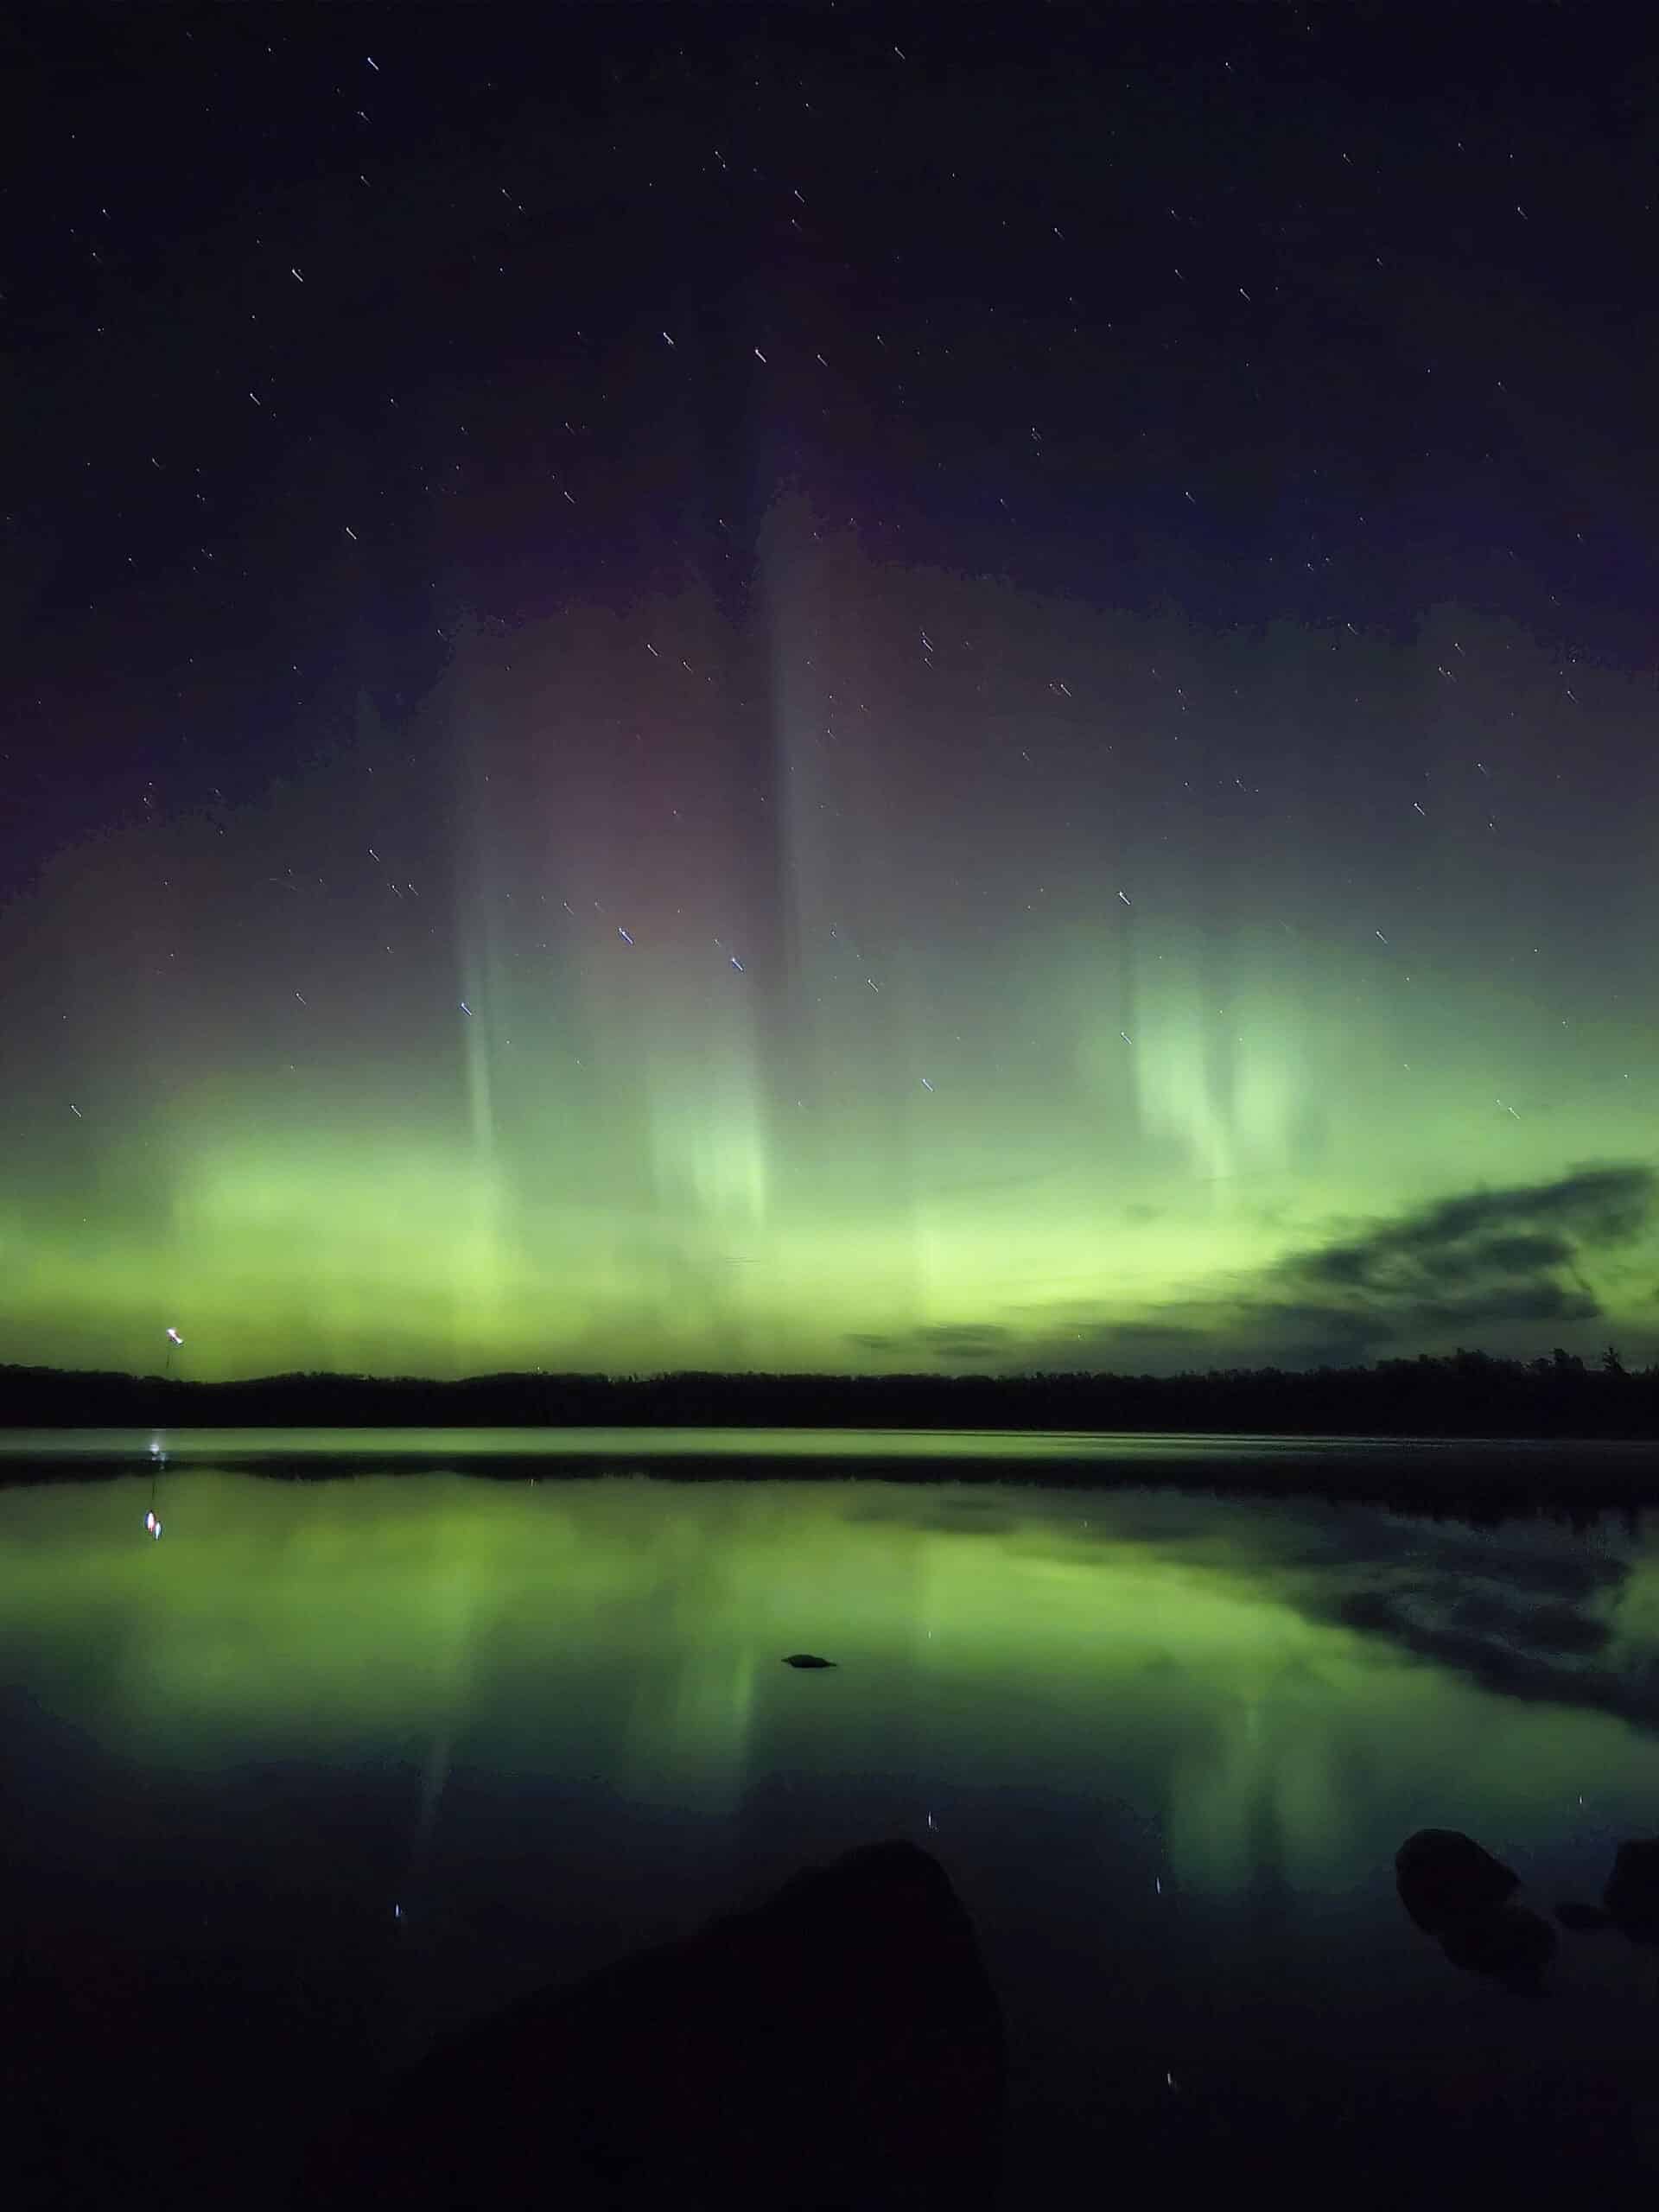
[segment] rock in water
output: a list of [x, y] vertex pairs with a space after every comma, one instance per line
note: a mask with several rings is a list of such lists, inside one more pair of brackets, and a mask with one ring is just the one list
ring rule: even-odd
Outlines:
[[1603, 1908], [1579, 1903], [1558, 1903], [1555, 1915], [1564, 1926], [1577, 1931], [1617, 1928], [1633, 1942], [1659, 1945], [1659, 1839], [1627, 1840], [1618, 1847], [1614, 1867], [1603, 1892]]
[[1396, 1853], [1396, 1880], [1401, 1901], [1416, 1926], [1439, 1941], [1449, 1961], [1463, 1969], [1492, 1976], [1526, 1993], [1538, 1993], [1542, 1970], [1553, 1955], [1557, 1939], [1554, 1929], [1537, 1914], [1510, 1901], [1519, 1877], [1462, 1832], [1431, 1829], [1414, 1834]]
[[1614, 1868], [1604, 1892], [1604, 1904], [1612, 1922], [1634, 1942], [1659, 1944], [1659, 1839], [1622, 1841], [1618, 1847]]
[[1425, 1829], [1410, 1837], [1395, 1855], [1396, 1880], [1402, 1901], [1414, 1921], [1428, 1933], [1441, 1934], [1449, 1924], [1502, 1904], [1519, 1885], [1519, 1878], [1466, 1834], [1455, 1831]]
[[308, 2206], [484, 2207], [546, 2203], [564, 2212], [660, 2212], [666, 2205], [734, 2212], [990, 2212], [1000, 2201], [1005, 2071], [1002, 2019], [969, 1917], [938, 1861], [906, 1840], [865, 1847], [795, 1877], [760, 1906], [716, 1920], [691, 1938], [633, 1955], [563, 1990], [536, 1994], [437, 2046], [315, 2164]]
[[835, 1667], [837, 1663], [811, 1654], [798, 1653], [786, 1656], [783, 1662], [797, 1669], [823, 1669]]

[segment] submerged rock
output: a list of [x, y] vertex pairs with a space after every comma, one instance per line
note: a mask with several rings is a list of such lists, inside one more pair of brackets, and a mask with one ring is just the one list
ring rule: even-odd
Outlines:
[[1557, 1944], [1555, 1931], [1541, 1916], [1523, 1906], [1510, 1904], [1478, 1911], [1449, 1924], [1440, 1934], [1442, 1947], [1451, 1962], [1465, 1969], [1504, 1979], [1529, 1980], [1540, 1973], [1552, 1957]]
[[1456, 1831], [1425, 1828], [1411, 1836], [1395, 1854], [1396, 1881], [1402, 1903], [1415, 1923], [1427, 1932], [1440, 1934], [1446, 1925], [1503, 1904], [1519, 1885], [1519, 1877], [1465, 1834]]
[[317, 2162], [308, 2205], [480, 2208], [544, 2202], [566, 2212], [709, 2208], [709, 2211], [989, 2212], [999, 2198], [1005, 2074], [1001, 2016], [968, 1916], [937, 1859], [897, 1840], [864, 1847], [794, 1877], [760, 1906], [715, 1921], [692, 1938], [635, 1955], [563, 1990], [538, 1993], [438, 2047]]
[[798, 1653], [786, 1656], [782, 1662], [798, 1669], [824, 1669], [835, 1667], [837, 1663], [811, 1654]]
[[1426, 1829], [1411, 1836], [1395, 1855], [1396, 1883], [1402, 1904], [1416, 1926], [1439, 1941], [1448, 1961], [1464, 1970], [1491, 1975], [1521, 1989], [1534, 1990], [1557, 1944], [1554, 1929], [1538, 1914], [1511, 1901], [1520, 1878], [1471, 1838], [1458, 1831]]

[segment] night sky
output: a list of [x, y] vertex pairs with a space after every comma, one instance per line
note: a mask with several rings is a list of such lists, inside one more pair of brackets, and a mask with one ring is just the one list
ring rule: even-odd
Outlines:
[[1131, 1369], [1359, 1360], [1421, 1351], [1658, 1351], [1659, 563], [1655, 563], [1659, 46], [1619, 45], [1612, 11], [1333, 10], [768, 7], [50, 10], [6, 34], [0, 709], [0, 1359], [153, 1369], [219, 1376], [308, 1366], [446, 1375], [498, 1368]]

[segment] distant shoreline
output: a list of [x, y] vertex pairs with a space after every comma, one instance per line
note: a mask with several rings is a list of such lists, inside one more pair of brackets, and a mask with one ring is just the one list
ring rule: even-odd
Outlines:
[[367, 1478], [467, 1478], [513, 1485], [639, 1479], [663, 1484], [849, 1483], [1077, 1491], [1185, 1491], [1268, 1502], [1310, 1498], [1484, 1523], [1545, 1515], [1586, 1526], [1610, 1510], [1634, 1517], [1659, 1506], [1659, 1452], [1647, 1440], [1345, 1436], [773, 1427], [206, 1427], [150, 1425], [25, 1429], [0, 1427], [0, 1493], [41, 1485], [188, 1479], [196, 1473], [302, 1484]]
[[193, 1427], [311, 1429], [783, 1429], [1327, 1438], [1659, 1441], [1659, 1367], [1628, 1372], [1611, 1349], [1599, 1367], [1561, 1351], [1526, 1363], [1469, 1351], [1342, 1369], [1217, 1370], [1167, 1376], [1073, 1373], [1000, 1376], [680, 1373], [642, 1376], [519, 1372], [442, 1380], [309, 1373], [221, 1382], [0, 1365], [0, 1429]]

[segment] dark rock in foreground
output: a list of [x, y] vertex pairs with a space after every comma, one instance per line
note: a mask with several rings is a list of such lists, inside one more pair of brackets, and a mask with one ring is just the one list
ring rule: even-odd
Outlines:
[[1457, 1831], [1426, 1828], [1413, 1834], [1395, 1854], [1396, 1879], [1402, 1900], [1414, 1921], [1427, 1932], [1438, 1934], [1451, 1923], [1503, 1904], [1520, 1885], [1518, 1877], [1466, 1834]]
[[1464, 1969], [1525, 1985], [1534, 1982], [1554, 1955], [1558, 1939], [1548, 1922], [1529, 1908], [1511, 1904], [1474, 1914], [1449, 1925], [1440, 1935], [1441, 1945], [1450, 1962]]
[[558, 2206], [818, 2212], [988, 2209], [997, 2200], [1004, 2094], [1003, 2025], [969, 1918], [937, 1860], [906, 1841], [866, 1847], [794, 1878], [765, 1904], [717, 1921], [692, 1938], [633, 1956], [561, 1992], [537, 1994], [436, 2049], [401, 2079], [380, 2106], [325, 2149], [308, 2183], [309, 2203], [490, 2206], [537, 2202]]
[[1396, 1882], [1402, 1902], [1415, 1925], [1439, 1941], [1449, 1961], [1464, 1970], [1491, 1975], [1519, 1989], [1534, 1990], [1557, 1944], [1554, 1930], [1540, 1915], [1511, 1901], [1520, 1878], [1466, 1834], [1455, 1831], [1427, 1828], [1411, 1836], [1395, 1855]]

